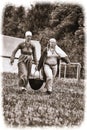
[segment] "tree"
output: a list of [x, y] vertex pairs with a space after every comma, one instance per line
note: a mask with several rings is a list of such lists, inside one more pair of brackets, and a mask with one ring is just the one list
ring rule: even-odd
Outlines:
[[9, 5], [7, 5], [4, 10], [3, 17], [3, 25], [2, 32], [4, 35], [8, 35], [8, 33], [11, 34], [10, 30], [11, 31], [9, 24], [10, 25], [13, 20], [15, 11], [15, 6]]
[[32, 9], [28, 11], [27, 18], [28, 24], [28, 28], [34, 32], [35, 33], [39, 30], [43, 29], [47, 26], [49, 26], [49, 15], [51, 11], [52, 7], [52, 5], [48, 4], [38, 4], [38, 3], [34, 6], [32, 6]]

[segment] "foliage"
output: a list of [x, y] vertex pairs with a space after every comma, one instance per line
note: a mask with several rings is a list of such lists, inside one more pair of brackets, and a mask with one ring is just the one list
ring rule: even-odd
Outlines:
[[29, 28], [32, 32], [36, 33], [40, 30], [46, 28], [44, 27], [49, 26], [49, 14], [51, 11], [52, 6], [49, 4], [36, 4], [34, 7], [33, 5], [31, 10], [28, 10], [27, 16], [27, 20], [29, 23], [28, 22]]
[[25, 21], [26, 17], [25, 16], [25, 12], [24, 7], [21, 6], [17, 8], [13, 6], [7, 6], [4, 12], [3, 27], [3, 34], [6, 35], [12, 36], [16, 37], [14, 36], [20, 37], [24, 37], [25, 27]]

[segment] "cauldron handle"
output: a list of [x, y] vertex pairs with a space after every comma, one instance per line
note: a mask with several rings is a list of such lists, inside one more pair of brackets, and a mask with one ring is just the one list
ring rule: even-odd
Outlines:
[[38, 71], [39, 73], [39, 80], [40, 78], [40, 71], [37, 70], [35, 70], [33, 77], [34, 78], [36, 71]]

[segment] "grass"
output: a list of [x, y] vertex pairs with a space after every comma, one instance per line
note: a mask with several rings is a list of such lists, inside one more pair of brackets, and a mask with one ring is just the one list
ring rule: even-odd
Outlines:
[[18, 79], [17, 74], [8, 73], [4, 73], [2, 74], [3, 80], [2, 79], [3, 91], [3, 112], [5, 121], [7, 125], [18, 126], [57, 126], [61, 127], [66, 126], [80, 126], [84, 119], [84, 81], [82, 80], [81, 79], [78, 83], [76, 80], [72, 79], [60, 79], [56, 78], [54, 82], [53, 89], [53, 91], [51, 95], [46, 94], [44, 86], [44, 84], [41, 89], [37, 91], [32, 90], [30, 87], [28, 87], [26, 92], [22, 93], [18, 93]]

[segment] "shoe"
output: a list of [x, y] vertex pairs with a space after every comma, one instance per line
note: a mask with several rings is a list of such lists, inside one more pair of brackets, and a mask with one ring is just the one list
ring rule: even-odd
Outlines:
[[25, 87], [21, 87], [18, 91], [18, 93], [21, 93], [26, 91], [27, 89]]
[[50, 95], [52, 92], [50, 91], [45, 92]]
[[25, 91], [28, 90], [24, 87], [21, 88], [22, 91]]

